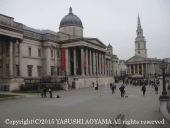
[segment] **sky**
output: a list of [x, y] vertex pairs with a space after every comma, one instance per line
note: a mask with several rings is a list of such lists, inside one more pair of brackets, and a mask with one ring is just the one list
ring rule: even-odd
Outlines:
[[170, 56], [170, 0], [0, 0], [0, 13], [14, 18], [14, 22], [15, 21], [36, 29], [49, 29], [53, 31], [58, 32], [60, 23], [63, 17], [69, 13], [69, 8], [72, 7], [72, 12], [76, 15], [81, 19], [83, 26], [84, 30], [83, 31], [84, 37], [98, 38], [101, 41], [106, 45], [111, 44], [113, 48], [113, 54], [116, 54], [118, 58], [126, 60], [130, 58], [135, 55], [135, 43], [137, 24], [137, 17], [139, 13], [141, 24], [146, 41], [146, 46], [149, 59], [150, 58], [156, 58], [160, 59], [165, 58], [169, 58]]

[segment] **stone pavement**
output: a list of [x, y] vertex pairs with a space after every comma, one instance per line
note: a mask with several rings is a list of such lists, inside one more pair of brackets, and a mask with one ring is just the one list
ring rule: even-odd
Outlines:
[[[82, 119], [81, 121], [84, 123], [88, 120], [93, 119], [106, 119], [111, 120], [115, 119], [118, 114], [125, 114], [125, 119], [130, 120], [130, 119], [139, 121], [148, 120], [159, 120], [160, 115], [159, 111], [159, 107], [160, 103], [158, 99], [162, 91], [162, 87], [159, 87], [159, 93], [155, 94], [154, 88], [146, 86], [146, 94], [144, 97], [142, 94], [141, 87], [137, 86], [138, 87], [130, 86], [131, 85], [126, 86], [126, 94], [129, 98], [122, 98], [119, 89], [118, 89], [122, 83], [118, 83], [117, 88], [114, 95], [112, 95], [108, 84], [107, 90], [104, 89], [104, 84], [103, 86], [99, 86], [99, 90], [94, 90], [93, 87], [75, 90], [63, 91], [53, 93], [53, 97], [58, 94], [61, 98], [49, 98], [49, 94], [47, 94], [47, 98], [41, 98], [41, 95], [36, 95], [20, 99], [10, 100], [0, 102], [0, 128], [15, 128], [15, 127], [19, 128], [26, 127], [30, 128], [31, 127], [44, 128], [48, 127], [55, 128], [92, 128], [108, 128], [108, 124], [57, 124], [56, 119]], [[5, 124], [5, 119], [10, 119], [6, 121], [8, 122], [14, 120], [19, 120], [23, 121], [29, 119], [29, 120], [42, 119], [47, 119], [51, 121], [54, 119], [54, 124], [29, 124], [24, 126], [23, 124], [13, 125], [9, 124]], [[161, 128], [161, 125], [155, 124], [154, 125], [148, 124], [132, 124], [125, 127], [130, 128], [138, 128], [142, 127], [149, 128]]]

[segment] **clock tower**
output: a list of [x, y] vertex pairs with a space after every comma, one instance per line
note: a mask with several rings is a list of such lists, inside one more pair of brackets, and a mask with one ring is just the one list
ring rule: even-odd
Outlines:
[[146, 44], [146, 40], [144, 36], [143, 35], [143, 30], [141, 26], [139, 15], [138, 16], [137, 23], [138, 23], [136, 32], [137, 36], [135, 39], [135, 56], [140, 56], [146, 58], [147, 58], [147, 53]]

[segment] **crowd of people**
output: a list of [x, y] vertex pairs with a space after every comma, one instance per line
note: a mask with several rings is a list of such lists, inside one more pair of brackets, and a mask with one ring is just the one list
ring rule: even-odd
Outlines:
[[[142, 85], [141, 91], [143, 92], [143, 96], [145, 96], [146, 88], [147, 84], [150, 88], [152, 85], [152, 88], [155, 88], [155, 94], [158, 94], [158, 86], [160, 86], [160, 82], [159, 79], [155, 79], [151, 80], [150, 78], [150, 80], [146, 79], [125, 79], [127, 80], [123, 80], [123, 83], [119, 89], [121, 93], [121, 97], [124, 97], [125, 91], [125, 84], [126, 86], [131, 85], [137, 87], [135, 86], [139, 86], [141, 87]], [[167, 90], [170, 94], [170, 84], [168, 79], [166, 80], [165, 81], [165, 85], [166, 83], [168, 84], [167, 89]], [[113, 95], [113, 92], [112, 93]]]

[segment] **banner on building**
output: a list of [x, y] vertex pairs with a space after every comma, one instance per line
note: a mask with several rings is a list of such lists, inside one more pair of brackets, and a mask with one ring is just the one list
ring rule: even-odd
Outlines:
[[61, 51], [61, 70], [66, 70], [66, 69], [65, 66], [66, 68], [65, 63], [65, 48], [62, 48]]
[[84, 50], [84, 67], [86, 67], [86, 52]]
[[103, 55], [103, 67], [105, 70], [105, 60]]

